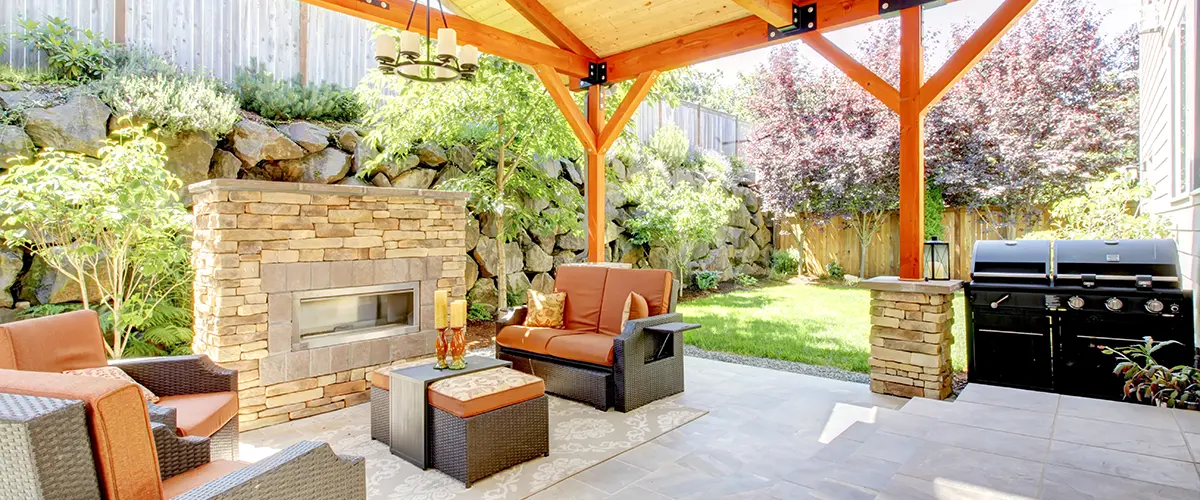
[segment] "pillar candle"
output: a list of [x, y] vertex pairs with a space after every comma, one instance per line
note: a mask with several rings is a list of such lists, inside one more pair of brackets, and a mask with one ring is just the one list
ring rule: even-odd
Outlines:
[[456, 328], [465, 326], [467, 313], [467, 302], [464, 300], [456, 300], [450, 304], [450, 326]]
[[407, 52], [419, 53], [420, 41], [420, 37], [417, 33], [409, 31], [403, 31], [401, 34], [401, 38], [400, 51]]
[[456, 34], [455, 30], [448, 28], [438, 29], [437, 37], [438, 41], [438, 51], [439, 55], [446, 55], [455, 56], [457, 52], [456, 39]]
[[394, 59], [397, 57], [397, 53], [395, 40], [390, 34], [380, 34], [376, 39], [375, 57], [378, 59]]
[[459, 59], [460, 64], [478, 65], [479, 54], [478, 50], [475, 46], [469, 45], [461, 47]]
[[449, 290], [437, 290], [434, 294], [434, 305], [435, 309], [434, 313], [435, 317], [435, 328], [445, 328], [447, 325], [447, 320], [449, 297]]

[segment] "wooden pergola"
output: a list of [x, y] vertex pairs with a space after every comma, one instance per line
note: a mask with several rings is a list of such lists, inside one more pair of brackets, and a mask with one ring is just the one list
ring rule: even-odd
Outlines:
[[[923, 64], [922, 10], [951, 0], [614, 0], [455, 0], [447, 23], [458, 32], [458, 43], [474, 45], [484, 52], [533, 66], [587, 153], [586, 190], [588, 255], [591, 262], [605, 262], [605, 156], [661, 72], [789, 41], [802, 40], [900, 116], [900, 278], [914, 280], [923, 278], [924, 192], [924, 115], [1032, 6], [1036, 0], [1006, 0], [944, 64], [926, 80]], [[898, 90], [829, 41], [824, 33], [898, 14], [901, 21], [900, 85]], [[302, 0], [308, 3], [403, 30], [412, 11], [416, 13], [411, 26], [423, 26], [429, 12], [408, 0]], [[600, 85], [632, 79], [637, 80], [611, 117], [605, 116]], [[573, 90], [587, 91], [586, 109], [581, 111], [570, 95]]]

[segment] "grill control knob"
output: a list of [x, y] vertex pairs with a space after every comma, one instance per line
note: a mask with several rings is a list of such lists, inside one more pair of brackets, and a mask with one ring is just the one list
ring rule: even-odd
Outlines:
[[1070, 308], [1077, 310], [1082, 309], [1085, 303], [1084, 298], [1077, 296], [1073, 296], [1068, 299], [1067, 303]]
[[1115, 297], [1111, 297], [1105, 301], [1105, 305], [1107, 309], [1115, 312], [1121, 310], [1124, 304], [1122, 300]]
[[1171, 303], [1170, 308], [1171, 313], [1176, 314], [1180, 313], [1180, 306], [1177, 304], [1172, 304]]
[[1164, 308], [1164, 306], [1162, 302], [1156, 299], [1149, 299], [1144, 306], [1147, 311], [1151, 313], [1156, 314], [1162, 312]]

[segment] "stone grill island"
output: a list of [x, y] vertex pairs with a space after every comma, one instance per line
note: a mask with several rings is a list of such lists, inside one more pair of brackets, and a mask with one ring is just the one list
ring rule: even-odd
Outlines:
[[196, 223], [193, 245], [195, 276], [195, 337], [192, 349], [239, 373], [240, 426], [246, 430], [340, 409], [370, 399], [366, 374], [372, 370], [433, 352], [433, 292], [439, 288], [450, 290], [453, 298], [466, 296], [466, 193], [410, 189], [220, 179], [190, 185]]

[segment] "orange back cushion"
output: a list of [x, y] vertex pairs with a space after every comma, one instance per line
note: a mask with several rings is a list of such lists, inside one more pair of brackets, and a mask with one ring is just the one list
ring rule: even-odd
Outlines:
[[9, 369], [60, 373], [69, 370], [107, 366], [107, 359], [97, 313], [89, 309], [45, 317], [19, 321], [0, 325], [0, 369]]
[[[625, 304], [631, 292], [635, 292], [644, 297], [647, 302], [650, 317], [668, 312], [673, 275], [670, 271], [655, 269], [614, 269], [609, 270], [604, 288], [600, 314], [599, 333], [615, 336], [620, 334]], [[568, 304], [571, 297], [568, 293]]]
[[[605, 294], [606, 278], [611, 269], [595, 266], [577, 266], [565, 265], [556, 269], [555, 292], [566, 292], [563, 329], [569, 330], [593, 332], [598, 330], [600, 323], [602, 301]], [[618, 308], [623, 307], [623, 302]]]
[[84, 401], [95, 460], [102, 489], [109, 500], [163, 499], [158, 461], [145, 402], [139, 389], [135, 385], [110, 379], [37, 372], [4, 370], [0, 369], [0, 392]]

